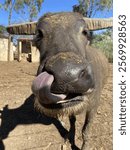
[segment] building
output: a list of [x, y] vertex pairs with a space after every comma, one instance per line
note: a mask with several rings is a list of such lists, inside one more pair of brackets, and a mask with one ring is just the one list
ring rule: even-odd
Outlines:
[[35, 31], [37, 23], [38, 22], [27, 22], [29, 23], [17, 24], [8, 26], [7, 29], [8, 32], [13, 35], [23, 35], [21, 36], [25, 38], [19, 38], [18, 40], [17, 51], [15, 53], [14, 58], [18, 60], [19, 61], [24, 61], [35, 62], [39, 62], [39, 52], [35, 46], [33, 46], [32, 38], [29, 38], [34, 35], [35, 35]]
[[0, 35], [0, 61], [9, 61], [7, 60], [13, 61], [14, 59], [14, 52], [16, 47], [14, 46], [12, 41], [10, 41], [10, 52], [8, 51], [9, 47], [8, 45], [9, 37], [4, 35]]
[[15, 55], [15, 59], [17, 59], [19, 61], [24, 61], [35, 62], [39, 62], [39, 53], [38, 49], [34, 46], [33, 45], [32, 39], [26, 38], [19, 38], [18, 41], [17, 50], [17, 54]]

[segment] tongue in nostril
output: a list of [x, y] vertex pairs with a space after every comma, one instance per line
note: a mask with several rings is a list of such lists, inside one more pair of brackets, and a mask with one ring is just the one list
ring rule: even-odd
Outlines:
[[61, 100], [66, 98], [66, 95], [62, 94], [55, 94], [51, 93], [50, 88], [51, 90], [51, 86], [54, 80], [54, 79], [53, 75], [50, 74], [45, 71], [45, 72], [42, 73], [37, 76], [34, 80], [32, 84], [32, 89], [33, 93], [37, 96], [39, 96], [41, 101], [46, 104], [55, 103]]

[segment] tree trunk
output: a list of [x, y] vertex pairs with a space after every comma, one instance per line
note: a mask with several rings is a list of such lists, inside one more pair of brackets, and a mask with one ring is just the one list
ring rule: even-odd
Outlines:
[[[15, 0], [14, 1], [13, 3], [12, 0], [10, 1], [9, 10], [8, 23], [9, 26], [11, 23], [12, 12], [14, 3], [15, 3]], [[8, 44], [8, 61], [10, 61], [10, 57], [11, 47], [11, 35], [9, 33]]]
[[10, 57], [11, 47], [11, 35], [9, 33], [8, 42], [8, 61], [10, 61]]

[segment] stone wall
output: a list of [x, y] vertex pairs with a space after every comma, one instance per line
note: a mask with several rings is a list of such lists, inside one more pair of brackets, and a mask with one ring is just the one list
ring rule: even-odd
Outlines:
[[36, 47], [31, 45], [31, 62], [39, 62], [40, 55], [39, 51]]
[[18, 54], [18, 61], [24, 61], [35, 62], [39, 62], [39, 58], [40, 56], [39, 51], [34, 45], [33, 47], [32, 41], [28, 39], [29, 40], [25, 39], [26, 40], [22, 39], [19, 39], [18, 42], [18, 48], [17, 46]]
[[[8, 38], [0, 38], [0, 61], [8, 61]], [[13, 61], [14, 60], [14, 56], [13, 54], [14, 48], [13, 43], [11, 41], [10, 52], [10, 61]]]

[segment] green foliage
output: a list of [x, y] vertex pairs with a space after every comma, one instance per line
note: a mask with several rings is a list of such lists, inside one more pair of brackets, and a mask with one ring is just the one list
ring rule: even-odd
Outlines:
[[79, 12], [85, 16], [89, 18], [90, 18], [95, 15], [97, 11], [101, 11], [108, 10], [112, 9], [112, 0], [77, 0], [79, 1], [79, 5], [75, 5], [73, 8], [73, 10]]
[[92, 41], [92, 46], [99, 49], [100, 50], [102, 50], [104, 54], [105, 54], [109, 61], [109, 62], [113, 62], [113, 42], [112, 35], [112, 31], [113, 30], [109, 29], [107, 30], [101, 34], [95, 34]]
[[41, 8], [41, 6], [44, 0], [17, 0], [14, 8], [16, 12], [21, 13], [22, 12], [24, 14], [29, 14], [29, 19], [27, 20], [32, 21], [33, 21], [33, 20], [37, 15]]
[[[30, 17], [28, 19], [29, 21], [33, 21], [33, 20], [37, 15], [41, 8], [41, 6], [44, 0], [5, 0], [4, 2], [0, 4], [0, 6], [3, 6], [4, 9], [9, 12], [8, 20], [8, 24], [12, 23], [11, 22], [12, 15], [12, 11], [15, 11], [16, 13], [25, 14], [29, 14], [26, 16]], [[0, 7], [1, 10], [2, 7]]]

